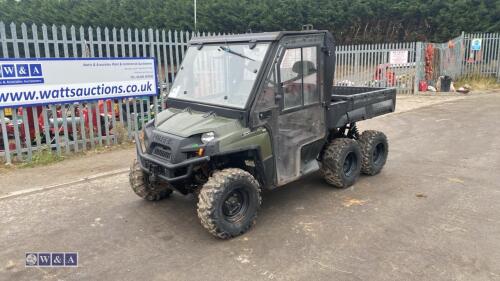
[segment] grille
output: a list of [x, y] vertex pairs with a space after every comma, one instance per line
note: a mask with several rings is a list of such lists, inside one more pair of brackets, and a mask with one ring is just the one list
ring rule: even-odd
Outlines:
[[171, 159], [171, 153], [170, 149], [166, 149], [158, 146], [154, 148], [153, 153], [155, 155], [164, 159], [169, 160]]

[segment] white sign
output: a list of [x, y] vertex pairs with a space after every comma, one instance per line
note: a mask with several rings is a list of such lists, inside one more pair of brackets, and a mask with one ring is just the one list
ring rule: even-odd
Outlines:
[[45, 104], [77, 102], [93, 100], [153, 95], [157, 94], [157, 81], [155, 60], [151, 58], [94, 58], [74, 59], [48, 58], [46, 59], [0, 59], [0, 108]]
[[408, 51], [406, 50], [397, 50], [395, 51], [390, 51], [389, 56], [389, 63], [392, 64], [404, 64], [408, 63]]
[[481, 38], [476, 38], [471, 40], [471, 50], [474, 51], [479, 51], [481, 50], [482, 40]]

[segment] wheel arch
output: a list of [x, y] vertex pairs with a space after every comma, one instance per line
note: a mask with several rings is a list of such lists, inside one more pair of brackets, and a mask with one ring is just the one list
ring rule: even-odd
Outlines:
[[[263, 188], [271, 188], [274, 184], [274, 175], [275, 171], [274, 166], [274, 159], [272, 154], [263, 159], [260, 146], [256, 145], [221, 152], [211, 157], [211, 161], [218, 163], [227, 162], [229, 159], [228, 167], [241, 168], [251, 173]], [[253, 167], [247, 164], [252, 164], [253, 161]]]

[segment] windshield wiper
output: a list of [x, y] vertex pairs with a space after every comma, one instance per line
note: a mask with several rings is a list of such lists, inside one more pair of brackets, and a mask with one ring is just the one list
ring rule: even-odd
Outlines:
[[243, 58], [253, 61], [255, 61], [255, 60], [251, 58], [240, 53], [234, 51], [229, 48], [230, 47], [219, 46], [220, 49], [228, 53], [230, 53], [240, 57]]

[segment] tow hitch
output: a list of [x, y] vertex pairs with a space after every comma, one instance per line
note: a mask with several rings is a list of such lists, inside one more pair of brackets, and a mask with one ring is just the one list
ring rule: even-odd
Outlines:
[[150, 170], [149, 177], [149, 182], [152, 183], [156, 182], [158, 180], [158, 176], [157, 176], [160, 171], [159, 170], [159, 169], [163, 168], [159, 166], [154, 164], [150, 164], [149, 167], [149, 172]]

